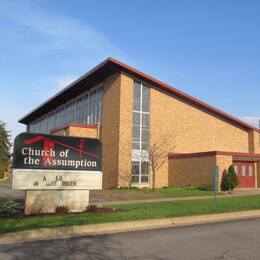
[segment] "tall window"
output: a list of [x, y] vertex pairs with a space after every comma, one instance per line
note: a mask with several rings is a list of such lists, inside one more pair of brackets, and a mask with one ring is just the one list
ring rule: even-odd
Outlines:
[[133, 101], [133, 112], [132, 119], [133, 117], [132, 134], [132, 180], [131, 178], [132, 183], [148, 183], [148, 169], [149, 171], [148, 163], [149, 157], [148, 159], [149, 137], [149, 127], [150, 123], [149, 121], [150, 117], [149, 102], [149, 87], [143, 84], [144, 83], [134, 82]]
[[51, 129], [62, 127], [70, 123], [95, 124], [101, 122], [102, 104], [102, 86], [93, 89], [79, 96], [74, 99], [69, 101], [65, 104], [60, 106], [46, 115], [46, 114], [32, 122], [28, 127], [28, 132], [36, 132], [49, 133]]

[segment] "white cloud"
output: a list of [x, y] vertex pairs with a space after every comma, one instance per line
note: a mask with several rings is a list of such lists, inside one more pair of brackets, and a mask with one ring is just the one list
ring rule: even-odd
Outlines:
[[[21, 81], [19, 77], [13, 78], [2, 78], [0, 84], [1, 92], [5, 94], [5, 100], [0, 102], [0, 120], [7, 122], [8, 128], [12, 130], [13, 136], [25, 129], [22, 125], [17, 123], [18, 119], [77, 78], [80, 74], [85, 72], [98, 63], [109, 56], [113, 56], [126, 62], [130, 61], [127, 55], [103, 33], [74, 17], [66, 16], [60, 13], [56, 13], [46, 9], [35, 2], [29, 0], [19, 1], [17, 0], [7, 1], [2, 0], [0, 4], [0, 62], [2, 61], [14, 59], [14, 63], [10, 65], [10, 70], [15, 71], [19, 71], [21, 65], [31, 67], [35, 66], [45, 68], [40, 76], [33, 74]], [[50, 63], [51, 69], [47, 68]], [[22, 58], [26, 60], [23, 64]]]
[[260, 116], [245, 116], [247, 117], [243, 117], [242, 120], [258, 128], [259, 126], [259, 124]]
[[127, 59], [127, 55], [105, 35], [94, 28], [85, 23], [83, 23], [76, 18], [63, 15], [60, 13], [55, 13], [37, 6], [33, 5], [30, 1], [25, 4], [20, 1], [0, 1], [0, 18], [2, 22], [0, 25], [0, 34], [1, 38], [6, 40], [0, 42], [0, 47], [4, 48], [12, 46], [16, 49], [22, 49], [28, 52], [39, 53], [49, 51], [64, 51], [81, 54], [83, 59], [101, 60], [108, 56], [114, 56], [123, 59]]

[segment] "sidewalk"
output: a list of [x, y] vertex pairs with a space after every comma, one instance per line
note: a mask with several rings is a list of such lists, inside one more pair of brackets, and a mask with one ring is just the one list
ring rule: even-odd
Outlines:
[[4, 234], [0, 236], [0, 244], [10, 244], [30, 241], [39, 240], [47, 240], [52, 239], [65, 238], [77, 236], [82, 236], [113, 233], [131, 231], [172, 227], [175, 227], [183, 225], [188, 225], [208, 223], [223, 221], [227, 221], [260, 217], [260, 210], [253, 210], [249, 211], [244, 211], [224, 213], [179, 217], [168, 218], [136, 221], [132, 221], [118, 222], [98, 224], [80, 225], [75, 226], [52, 228], [44, 228], [38, 229]]

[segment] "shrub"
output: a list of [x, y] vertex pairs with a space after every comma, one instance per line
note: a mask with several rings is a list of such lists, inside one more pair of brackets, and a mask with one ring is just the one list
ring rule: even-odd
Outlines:
[[226, 168], [223, 172], [222, 177], [221, 186], [221, 190], [225, 191], [229, 190], [228, 177], [227, 178], [228, 174]]
[[213, 191], [213, 184], [211, 183], [205, 183], [207, 184], [203, 184], [198, 187], [199, 190], [204, 191]]
[[55, 213], [60, 214], [66, 214], [70, 211], [69, 210], [68, 206], [62, 205], [64, 206], [57, 206], [55, 210]]
[[238, 178], [235, 172], [233, 165], [231, 165], [228, 169], [228, 171], [224, 170], [222, 177], [221, 188], [222, 190], [227, 191], [232, 190], [238, 186], [239, 182]]
[[1, 199], [0, 202], [0, 215], [11, 215], [18, 214], [22, 213], [23, 209], [23, 207], [18, 203], [12, 200], [8, 199]]

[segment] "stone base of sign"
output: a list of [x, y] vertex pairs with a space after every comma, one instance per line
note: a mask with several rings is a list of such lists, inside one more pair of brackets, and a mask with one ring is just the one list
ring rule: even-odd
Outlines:
[[55, 213], [58, 206], [59, 207], [67, 207], [70, 212], [81, 212], [85, 210], [89, 203], [89, 190], [26, 190], [25, 197], [25, 214], [28, 215], [32, 214], [49, 213]]

